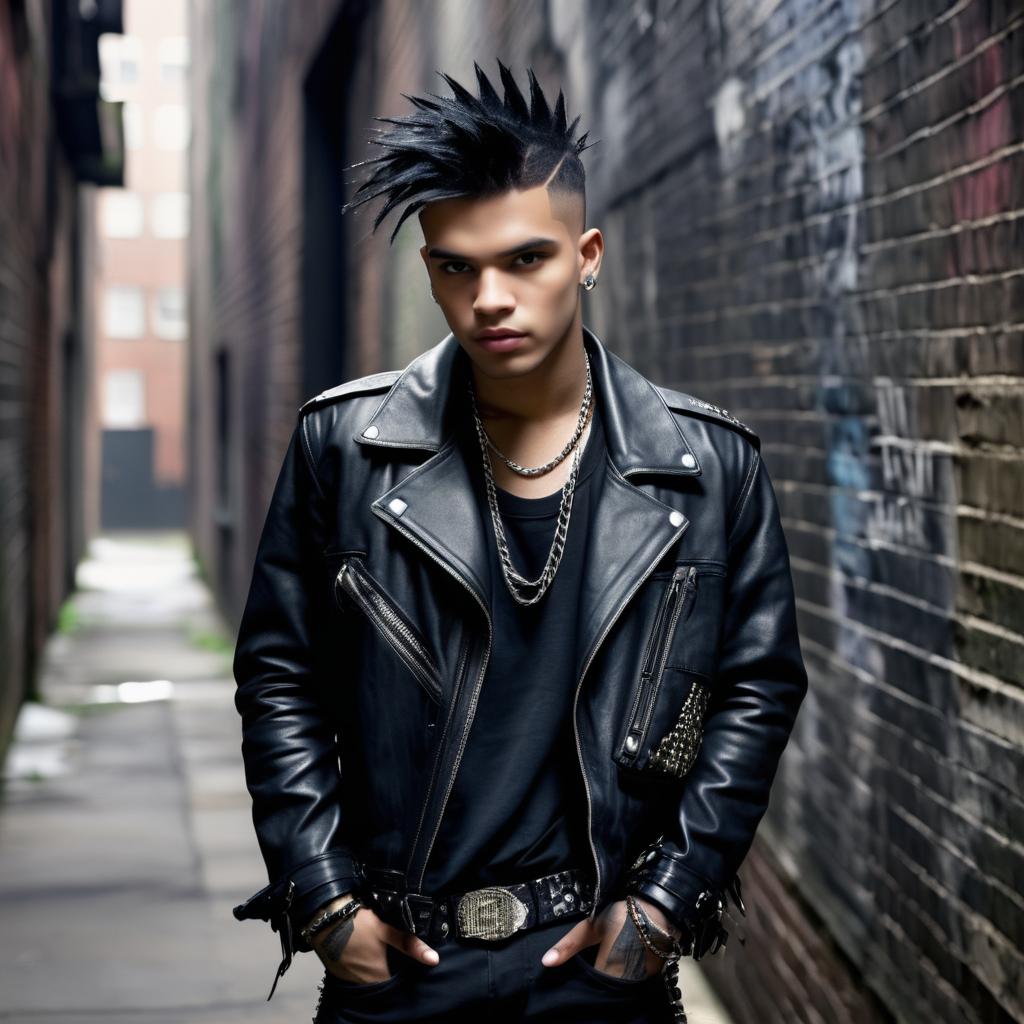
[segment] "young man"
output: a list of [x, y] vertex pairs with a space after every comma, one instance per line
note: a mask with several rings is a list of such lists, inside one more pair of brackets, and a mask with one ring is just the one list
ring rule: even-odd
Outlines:
[[260, 540], [234, 661], [246, 776], [270, 884], [234, 910], [236, 917], [269, 919], [282, 938], [281, 977], [296, 950], [314, 949], [326, 967], [316, 1021], [467, 1020], [652, 1021], [683, 1018], [672, 968], [680, 955], [701, 956], [724, 945], [726, 891], [743, 911], [737, 871], [750, 846], [807, 685], [798, 638], [788, 554], [773, 490], [753, 432], [721, 408], [649, 382], [582, 325], [580, 292], [598, 280], [604, 243], [599, 229], [586, 229], [584, 173], [561, 93], [552, 112], [531, 70], [529, 104], [502, 63], [503, 100], [477, 65], [478, 98], [445, 74], [455, 97], [411, 98], [419, 111], [376, 142], [387, 149], [354, 205], [388, 192], [373, 229], [398, 202], [419, 213], [424, 265], [451, 333], [404, 368], [348, 381], [302, 406]]

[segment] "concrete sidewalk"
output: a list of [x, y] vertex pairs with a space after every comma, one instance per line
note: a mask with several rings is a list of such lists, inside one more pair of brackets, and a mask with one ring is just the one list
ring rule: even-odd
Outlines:
[[[232, 643], [199, 578], [184, 534], [112, 534], [96, 539], [77, 573], [78, 590], [67, 606], [64, 626], [47, 645], [41, 688], [44, 704], [26, 704], [18, 721], [18, 740], [7, 757], [0, 809], [0, 1021], [39, 1024], [158, 1024], [291, 1023], [311, 1020], [323, 971], [314, 953], [298, 954], [269, 1003], [266, 999], [280, 955], [280, 941], [265, 922], [236, 922], [232, 907], [267, 882], [245, 788], [230, 663]], [[729, 1024], [692, 959], [680, 965], [690, 1024]]]
[[184, 534], [117, 534], [96, 539], [78, 572], [79, 589], [68, 606], [69, 627], [48, 643], [41, 687], [45, 705], [26, 705], [19, 719], [18, 740], [7, 759], [0, 815], [0, 1020], [26, 1022], [227, 1024], [240, 1021], [288, 1024], [311, 1019], [323, 970], [313, 954], [298, 955], [268, 1004], [266, 999], [280, 955], [279, 939], [264, 922], [236, 922], [230, 908], [267, 882], [253, 830], [240, 753], [240, 730], [230, 669], [231, 642], [198, 577]]

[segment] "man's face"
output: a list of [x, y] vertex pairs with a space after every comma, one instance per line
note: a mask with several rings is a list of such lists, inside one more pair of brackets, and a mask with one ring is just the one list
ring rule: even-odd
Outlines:
[[[536, 368], [568, 337], [579, 316], [579, 285], [587, 272], [597, 273], [603, 241], [597, 228], [580, 235], [578, 229], [582, 221], [582, 199], [550, 192], [543, 185], [525, 190], [512, 190], [493, 197], [448, 199], [425, 205], [419, 216], [426, 243], [420, 251], [428, 269], [432, 289], [453, 334], [480, 372], [491, 377], [519, 376]], [[484, 346], [477, 335], [487, 328], [510, 328], [524, 335], [514, 345], [501, 350]]]

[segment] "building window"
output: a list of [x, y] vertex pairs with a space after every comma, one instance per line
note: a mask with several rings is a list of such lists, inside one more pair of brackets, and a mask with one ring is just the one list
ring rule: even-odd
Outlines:
[[104, 379], [102, 419], [104, 428], [136, 428], [145, 425], [145, 378], [143, 372], [138, 370], [115, 370], [106, 372]]
[[141, 338], [145, 331], [143, 290], [137, 286], [107, 286], [105, 303], [105, 330], [108, 337], [130, 339]]
[[184, 150], [188, 144], [190, 129], [190, 122], [188, 109], [184, 105], [176, 104], [163, 104], [156, 107], [155, 122], [155, 140], [158, 147], [164, 150]]
[[130, 191], [115, 189], [104, 189], [103, 194], [103, 229], [106, 236], [113, 238], [130, 238], [139, 237], [143, 230], [143, 205], [141, 197], [136, 193]]
[[162, 82], [170, 84], [176, 84], [184, 82], [187, 76], [189, 60], [188, 37], [172, 37], [160, 40], [159, 50], [160, 77]]
[[139, 149], [144, 145], [143, 122], [143, 110], [140, 103], [133, 101], [125, 101], [122, 108], [125, 148], [131, 150]]
[[140, 79], [141, 51], [140, 41], [134, 37], [109, 33], [100, 34], [98, 45], [101, 71], [100, 90], [101, 97], [106, 100], [120, 100], [137, 85]]
[[168, 340], [181, 340], [185, 338], [187, 329], [185, 295], [181, 287], [162, 287], [157, 290], [153, 303], [153, 331], [158, 337]]
[[188, 195], [184, 193], [162, 193], [153, 197], [151, 209], [151, 223], [153, 234], [159, 238], [185, 238], [188, 232]]

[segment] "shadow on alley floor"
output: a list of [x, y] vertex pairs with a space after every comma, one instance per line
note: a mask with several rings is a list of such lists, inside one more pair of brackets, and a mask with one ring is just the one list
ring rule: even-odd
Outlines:
[[[240, 755], [240, 720], [233, 705], [232, 642], [196, 570], [186, 535], [174, 533], [110, 533], [95, 539], [77, 574], [77, 587], [46, 650], [39, 684], [43, 703], [24, 704], [6, 763], [0, 809], [0, 900], [4, 909], [0, 941], [0, 1021], [151, 1024], [292, 1023], [311, 1020], [323, 969], [313, 953], [297, 955], [270, 1002], [265, 1001], [280, 957], [280, 940], [265, 922], [236, 922], [230, 908], [267, 882], [257, 846]], [[725, 1024], [726, 1019], [705, 986], [697, 964], [680, 965], [690, 1024]]]

